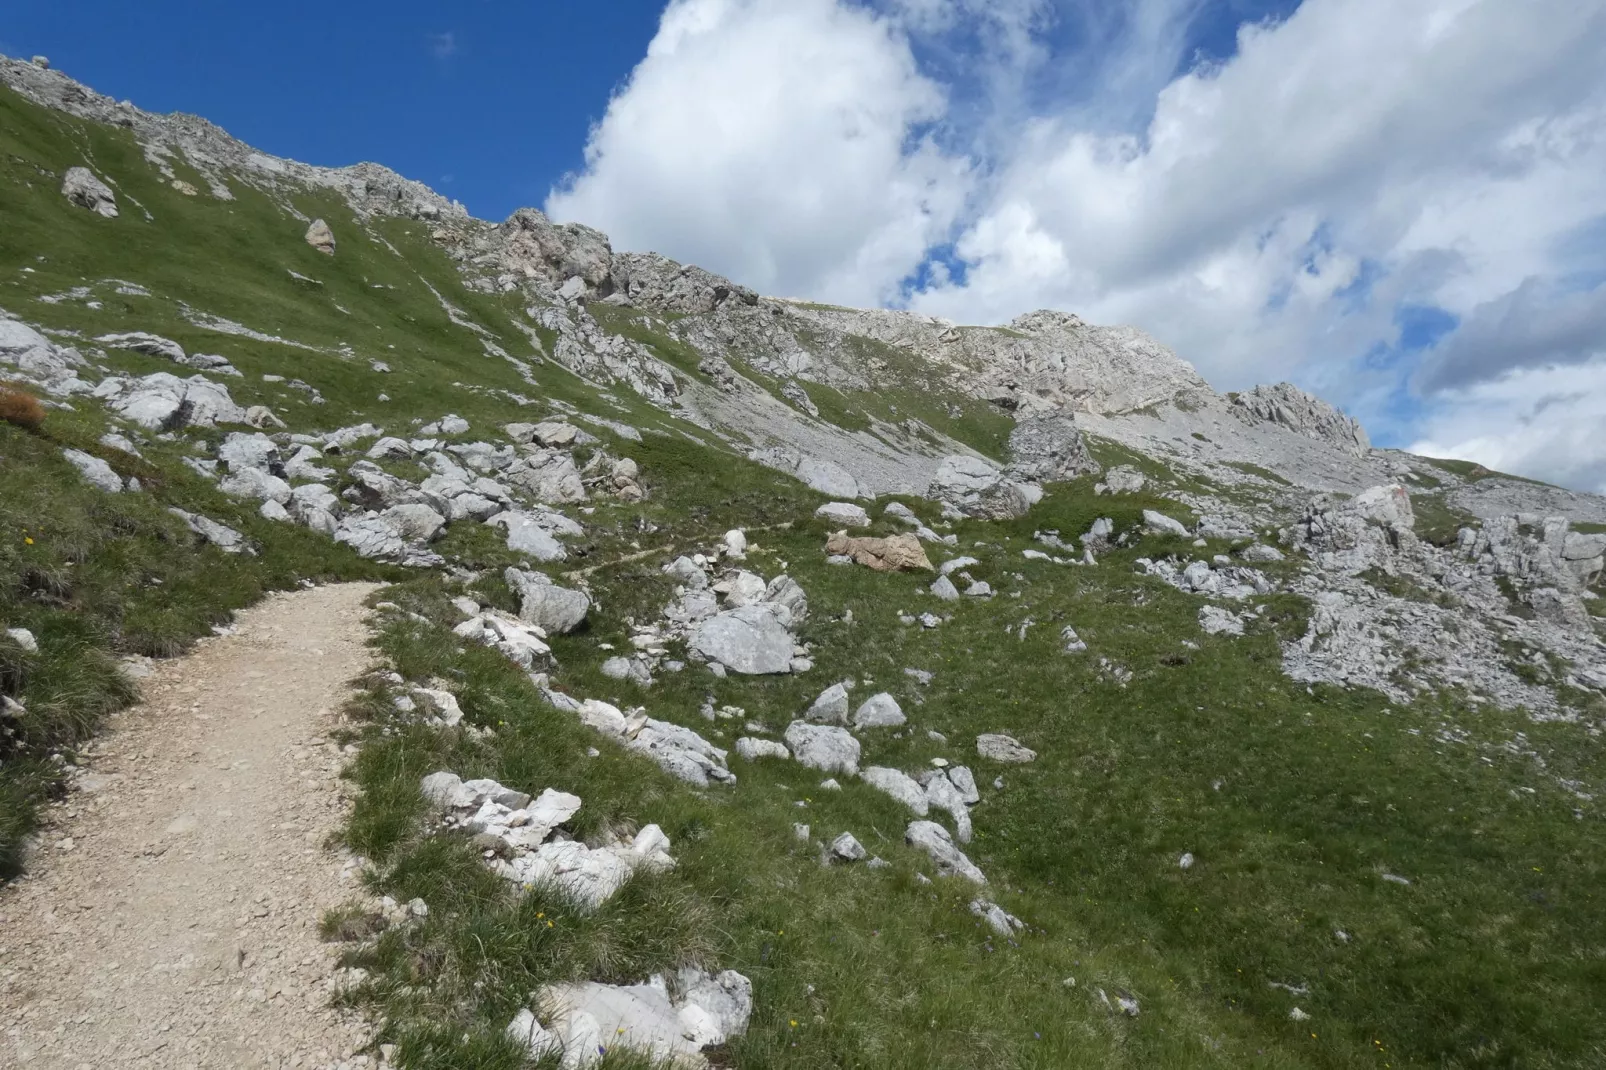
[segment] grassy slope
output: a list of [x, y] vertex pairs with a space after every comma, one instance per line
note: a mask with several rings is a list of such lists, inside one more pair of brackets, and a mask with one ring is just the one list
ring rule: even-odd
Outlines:
[[[625, 451], [641, 462], [654, 496], [641, 506], [599, 505], [585, 552], [600, 605], [589, 633], [558, 640], [559, 685], [710, 731], [695, 712], [709, 693], [780, 730], [825, 685], [849, 675], [898, 695], [918, 729], [904, 740], [869, 732], [864, 762], [914, 768], [937, 755], [969, 760], [985, 787], [970, 855], [993, 877], [991, 894], [1033, 927], [1015, 943], [989, 938], [967, 911], [968, 887], [916, 883], [899, 806], [858, 785], [831, 796], [794, 765], [737, 765], [737, 787], [695, 793], [612, 748], [542, 705], [521, 675], [489, 651], [460, 649], [441, 629], [393, 624], [382, 644], [408, 678], [456, 680], [470, 721], [497, 730], [491, 742], [387, 724], [379, 693], [362, 700], [375, 721], [354, 773], [366, 791], [348, 836], [384, 865], [387, 889], [432, 903], [427, 925], [390, 935], [362, 959], [376, 970], [372, 994], [418, 1067], [515, 1066], [497, 1033], [527, 992], [549, 978], [630, 980], [688, 959], [745, 971], [759, 986], [754, 1029], [725, 1055], [739, 1067], [1584, 1067], [1606, 1059], [1600, 811], [1557, 787], [1557, 776], [1596, 784], [1605, 771], [1597, 738], [1454, 701], [1393, 708], [1370, 693], [1294, 687], [1280, 672], [1277, 640], [1303, 631], [1303, 605], [1278, 597], [1244, 640], [1208, 639], [1196, 627], [1198, 601], [1131, 573], [1132, 550], [1088, 571], [1021, 560], [1034, 526], [1075, 534], [1105, 512], [1130, 525], [1149, 500], [1094, 499], [1084, 485], [1058, 491], [1021, 523], [958, 528], [1000, 598], [953, 607], [954, 621], [931, 632], [898, 625], [896, 611], [932, 609], [921, 579], [825, 566], [812, 495], [756, 467], [675, 438], [652, 436]], [[0, 91], [0, 305], [41, 323], [91, 332], [147, 328], [232, 359], [248, 376], [229, 385], [242, 403], [268, 403], [299, 428], [459, 412], [483, 427], [529, 413], [474, 386], [510, 390], [653, 426], [667, 421], [629, 397], [606, 401], [562, 370], [542, 364], [533, 389], [441, 311], [420, 275], [519, 354], [530, 355], [501, 300], [466, 292], [419, 225], [380, 223], [398, 261], [329, 198], [297, 202], [332, 222], [341, 246], [332, 260], [301, 243], [302, 223], [247, 188], [230, 205], [164, 188], [123, 135], [34, 110]], [[351, 575], [367, 568], [300, 533], [268, 525], [183, 474], [175, 447], [152, 446], [148, 494], [107, 500], [74, 490], [57, 445], [97, 439], [102, 416], [88, 403], [52, 418], [46, 439], [0, 429], [0, 615], [40, 631], [45, 657], [3, 667], [69, 743], [125, 695], [105, 667], [115, 652], [173, 649], [261, 590], [308, 574]], [[714, 681], [694, 668], [642, 695], [601, 676], [598, 642], [625, 643], [628, 617], [652, 617], [670, 595], [655, 558], [606, 566], [639, 549], [706, 545], [728, 526], [795, 525], [755, 535], [757, 571], [789, 571], [809, 590], [819, 669], [804, 679]], [[578, 832], [656, 820], [674, 838], [677, 872], [637, 884], [590, 920], [545, 897], [512, 902], [461, 842], [422, 836], [416, 778], [439, 767], [582, 795]], [[65, 205], [48, 175], [88, 156], [157, 217], [151, 224], [131, 204], [111, 223]], [[194, 505], [264, 541], [261, 560], [226, 559], [179, 536], [159, 508], [168, 499]], [[177, 314], [176, 297], [206, 311], [321, 346], [351, 345], [354, 360], [197, 331]], [[790, 829], [800, 819], [821, 839], [849, 829], [896, 868], [823, 870]], [[1012, 732], [1043, 754], [1030, 768], [996, 770], [970, 758], [975, 733]], [[31, 299], [113, 276], [141, 283], [157, 296], [45, 305]], [[442, 545], [477, 567], [507, 564], [505, 548], [462, 525]], [[442, 579], [414, 577], [394, 597], [451, 624]], [[265, 371], [306, 380], [330, 400], [321, 408], [259, 378]], [[1093, 992], [1138, 997], [1138, 1019], [1108, 1014]], [[1072, 622], [1093, 651], [1068, 658], [1055, 639]], [[1104, 657], [1136, 674], [1124, 689], [1100, 670]], [[55, 574], [74, 581], [63, 601], [40, 595]], [[902, 676], [906, 665], [938, 674], [928, 690]], [[156, 360], [116, 357], [132, 371], [168, 370]], [[507, 604], [494, 574], [474, 593]], [[1440, 742], [1445, 723], [1469, 731], [1468, 742]], [[1035, 619], [1024, 642], [1004, 629]], [[1312, 988], [1295, 998], [1271, 982]]]
[[[1602, 977], [1600, 815], [1501, 747], [1519, 730], [1559, 777], [1600, 778], [1600, 744], [1565, 726], [1542, 727], [1449, 700], [1397, 709], [1370, 693], [1296, 687], [1281, 674], [1277, 639], [1303, 633], [1303, 605], [1278, 597], [1245, 640], [1206, 639], [1193, 622], [1199, 602], [1130, 572], [1134, 549], [1090, 571], [1021, 560], [1034, 524], [1076, 531], [1110, 510], [1126, 525], [1154, 501], [1094, 499], [1085, 486], [1058, 492], [1020, 526], [963, 525], [963, 545], [987, 562], [976, 574], [1021, 597], [957, 606], [954, 621], [930, 633], [897, 624], [897, 610], [932, 608], [919, 579], [826, 567], [807, 501], [785, 492], [758, 513], [765, 475], [737, 470], [715, 487], [678, 486], [660, 474], [659, 502], [692, 493], [735, 502], [641, 540], [628, 525], [598, 539], [596, 557], [716, 535], [727, 523], [793, 516], [795, 527], [757, 536], [756, 569], [774, 575], [783, 561], [809, 592], [819, 671], [806, 678], [714, 681], [694, 668], [643, 693], [601, 676], [598, 640], [626, 645], [624, 618], [649, 616], [671, 596], [654, 558], [592, 575], [602, 606], [589, 634], [558, 640], [559, 686], [689, 724], [730, 745], [740, 725], [707, 726], [694, 712], [708, 695], [780, 730], [829, 681], [851, 676], [898, 695], [918, 729], [903, 740], [868, 732], [864, 763], [916, 769], [933, 756], [968, 759], [985, 785], [971, 855], [993, 878], [992, 894], [1033, 926], [1017, 943], [989, 938], [968, 912], [968, 886], [914, 882], [919, 860], [899, 845], [908, 814], [860, 784], [830, 795], [796, 765], [736, 763], [737, 787], [692, 793], [610, 748], [595, 762], [583, 756], [596, 739], [538, 701], [518, 674], [482, 651], [459, 652], [436, 631], [398, 624], [385, 643], [411, 678], [460, 673], [468, 718], [498, 731], [492, 745], [416, 731], [370, 738], [360, 773], [367, 799], [354, 826], [354, 845], [394, 864], [392, 891], [431, 899], [430, 924], [382, 942], [374, 993], [421, 1066], [513, 1065], [494, 1038], [526, 990], [558, 977], [630, 978], [690, 955], [743, 970], [759, 985], [754, 1031], [729, 1049], [741, 1067], [1208, 1066], [1244, 1067], [1587, 1066], [1606, 1049], [1606, 1020], [1595, 1005]], [[418, 836], [419, 801], [409, 781], [440, 767], [581, 794], [580, 832], [657, 821], [673, 837], [681, 867], [585, 921], [546, 897], [515, 904], [489, 881], [457, 882], [475, 866], [468, 851]], [[791, 835], [792, 821], [810, 822], [817, 840], [851, 830], [896, 870], [825, 870]], [[994, 729], [1016, 734], [1043, 755], [1024, 769], [989, 768], [969, 755], [968, 740]], [[450, 623], [443, 590], [430, 580], [409, 589], [409, 603]], [[1096, 989], [1137, 995], [1144, 1011], [1135, 1021], [1108, 1014]], [[1094, 649], [1068, 658], [1055, 640], [1070, 621]], [[1136, 673], [1123, 689], [1099, 671], [1104, 656]], [[1470, 731], [1469, 743], [1440, 743], [1435, 730], [1450, 723]], [[937, 673], [929, 690], [911, 684], [904, 666]], [[1003, 631], [1028, 617], [1039, 622], [1022, 642]], [[440, 983], [426, 999], [406, 989], [424, 976]], [[506, 600], [493, 578], [475, 593]], [[1184, 850], [1200, 859], [1190, 872], [1176, 866]], [[1311, 987], [1295, 997], [1271, 983]]]

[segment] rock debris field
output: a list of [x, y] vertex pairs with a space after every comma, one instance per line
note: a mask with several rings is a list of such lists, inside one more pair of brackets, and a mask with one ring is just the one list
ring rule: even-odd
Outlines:
[[277, 595], [242, 613], [230, 634], [202, 642], [192, 656], [158, 665], [141, 686], [146, 700], [114, 719], [70, 797], [51, 814], [28, 876], [0, 893], [0, 1065], [53, 1070], [269, 1067], [298, 1068], [374, 1067], [361, 1021], [332, 1009], [338, 946], [319, 941], [321, 914], [355, 892], [355, 870], [325, 846], [342, 822], [345, 805], [339, 773], [346, 758], [330, 740], [351, 681], [369, 667], [363, 602], [375, 588], [351, 583]]

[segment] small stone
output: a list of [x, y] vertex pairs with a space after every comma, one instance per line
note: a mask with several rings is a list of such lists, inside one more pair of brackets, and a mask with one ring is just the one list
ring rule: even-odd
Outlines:
[[837, 859], [850, 862], [861, 861], [867, 857], [867, 852], [860, 842], [850, 833], [844, 832], [832, 842], [830, 850], [832, 855]]
[[984, 734], [977, 737], [977, 751], [979, 756], [994, 761], [1012, 764], [1023, 764], [1035, 761], [1037, 753], [1024, 746], [1010, 736], [999, 734]]

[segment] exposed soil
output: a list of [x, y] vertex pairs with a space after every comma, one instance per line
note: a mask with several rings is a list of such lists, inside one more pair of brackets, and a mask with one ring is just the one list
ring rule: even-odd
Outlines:
[[0, 894], [0, 1065], [66, 1070], [112, 1068], [371, 1067], [377, 1060], [356, 1054], [369, 1036], [362, 1020], [331, 1008], [337, 948], [318, 939], [321, 914], [357, 894], [355, 874], [328, 845], [347, 805], [339, 774], [346, 757], [330, 739], [350, 684], [370, 664], [363, 602], [376, 588], [353, 583], [276, 595], [240, 615], [232, 634], [204, 641], [190, 656], [158, 665], [143, 685], [145, 700], [113, 720], [69, 799], [55, 807], [26, 876]]

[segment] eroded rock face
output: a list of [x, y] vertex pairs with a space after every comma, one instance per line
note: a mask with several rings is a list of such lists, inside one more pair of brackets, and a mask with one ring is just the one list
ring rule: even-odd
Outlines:
[[119, 211], [113, 191], [91, 171], [83, 167], [71, 167], [63, 179], [62, 194], [72, 203], [106, 218], [118, 218]]
[[1371, 449], [1369, 437], [1358, 421], [1345, 415], [1331, 405], [1289, 383], [1284, 383], [1257, 386], [1251, 391], [1230, 396], [1235, 411], [1246, 420], [1272, 423], [1307, 437], [1324, 440], [1362, 457]]

